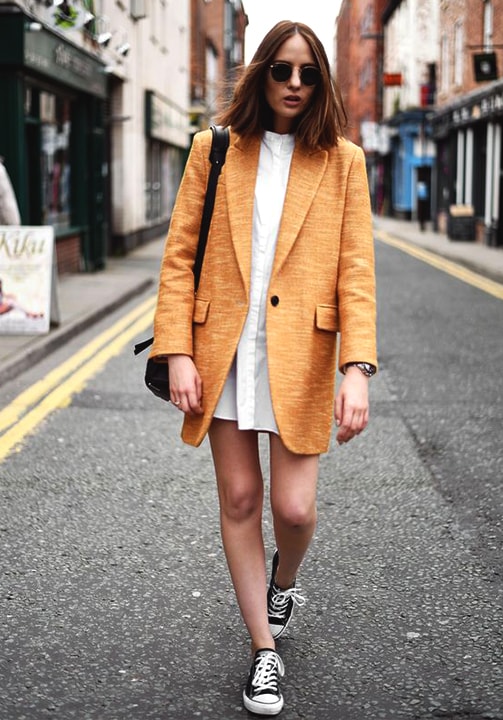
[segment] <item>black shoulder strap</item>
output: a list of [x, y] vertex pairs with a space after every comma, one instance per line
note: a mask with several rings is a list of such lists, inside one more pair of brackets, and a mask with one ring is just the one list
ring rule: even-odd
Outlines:
[[[212, 125], [212, 141], [209, 158], [211, 165], [203, 209], [196, 255], [193, 271], [194, 275], [194, 288], [197, 292], [205, 252], [208, 234], [214, 207], [217, 183], [222, 168], [225, 162], [230, 135], [227, 127]], [[139, 354], [153, 343], [153, 337], [134, 345], [134, 355]]]
[[201, 222], [197, 251], [193, 270], [194, 276], [194, 285], [195, 291], [197, 291], [205, 252], [207, 239], [214, 207], [217, 183], [222, 168], [225, 162], [226, 154], [229, 143], [229, 129], [220, 126], [212, 125], [211, 128], [213, 135], [211, 148], [209, 157], [211, 166], [207, 187]]

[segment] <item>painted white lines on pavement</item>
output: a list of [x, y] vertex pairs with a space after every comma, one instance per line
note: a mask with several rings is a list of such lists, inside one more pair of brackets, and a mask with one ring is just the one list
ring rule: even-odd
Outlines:
[[503, 301], [503, 284], [493, 281], [454, 262], [446, 259], [406, 241], [397, 238], [383, 231], [377, 231], [373, 234], [380, 241], [401, 250], [466, 283], [478, 288], [491, 295]]
[[36, 383], [20, 394], [0, 412], [0, 445], [0, 463], [11, 452], [18, 447], [27, 435], [33, 432], [40, 423], [54, 410], [68, 406], [73, 396], [84, 388], [88, 381], [100, 371], [111, 358], [119, 354], [127, 344], [147, 329], [152, 323], [156, 299], [154, 295], [129, 313]]

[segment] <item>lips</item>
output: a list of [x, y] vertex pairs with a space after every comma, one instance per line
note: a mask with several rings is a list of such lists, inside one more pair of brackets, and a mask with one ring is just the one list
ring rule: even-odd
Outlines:
[[294, 95], [284, 96], [284, 102], [287, 104], [292, 105], [296, 105], [300, 103], [301, 103], [301, 97], [299, 96]]

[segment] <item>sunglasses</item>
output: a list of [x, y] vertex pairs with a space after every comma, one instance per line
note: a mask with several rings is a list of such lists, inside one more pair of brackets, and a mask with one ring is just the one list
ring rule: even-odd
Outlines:
[[[271, 76], [274, 81], [279, 83], [288, 81], [292, 75], [293, 71], [293, 67], [291, 64], [284, 62], [276, 62], [269, 66]], [[314, 86], [318, 84], [321, 78], [321, 73], [318, 67], [314, 66], [305, 66], [300, 69], [300, 81], [306, 86]]]

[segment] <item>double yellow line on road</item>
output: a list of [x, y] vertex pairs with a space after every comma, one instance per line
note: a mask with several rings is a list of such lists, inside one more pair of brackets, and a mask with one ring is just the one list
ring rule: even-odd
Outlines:
[[499, 299], [503, 300], [503, 285], [491, 280], [456, 263], [406, 241], [399, 239], [383, 231], [375, 231], [375, 238], [386, 244], [401, 250], [406, 253], [449, 274], [466, 283], [478, 288], [491, 295]]
[[54, 410], [68, 405], [75, 394], [84, 388], [88, 381], [100, 371], [111, 358], [119, 354], [124, 347], [151, 325], [156, 299], [154, 295], [125, 316], [40, 380], [16, 397], [10, 404], [0, 411], [0, 463]]
[[[20, 394], [4, 409], [0, 411], [0, 463], [55, 409], [67, 406], [75, 394], [84, 388], [88, 381], [100, 371], [111, 358], [119, 354], [127, 344], [144, 331], [151, 325], [156, 298], [152, 296], [36, 383]], [[503, 301], [503, 285], [490, 280], [455, 263], [412, 244], [394, 237], [383, 231], [377, 231], [376, 236], [379, 240], [427, 263]]]

